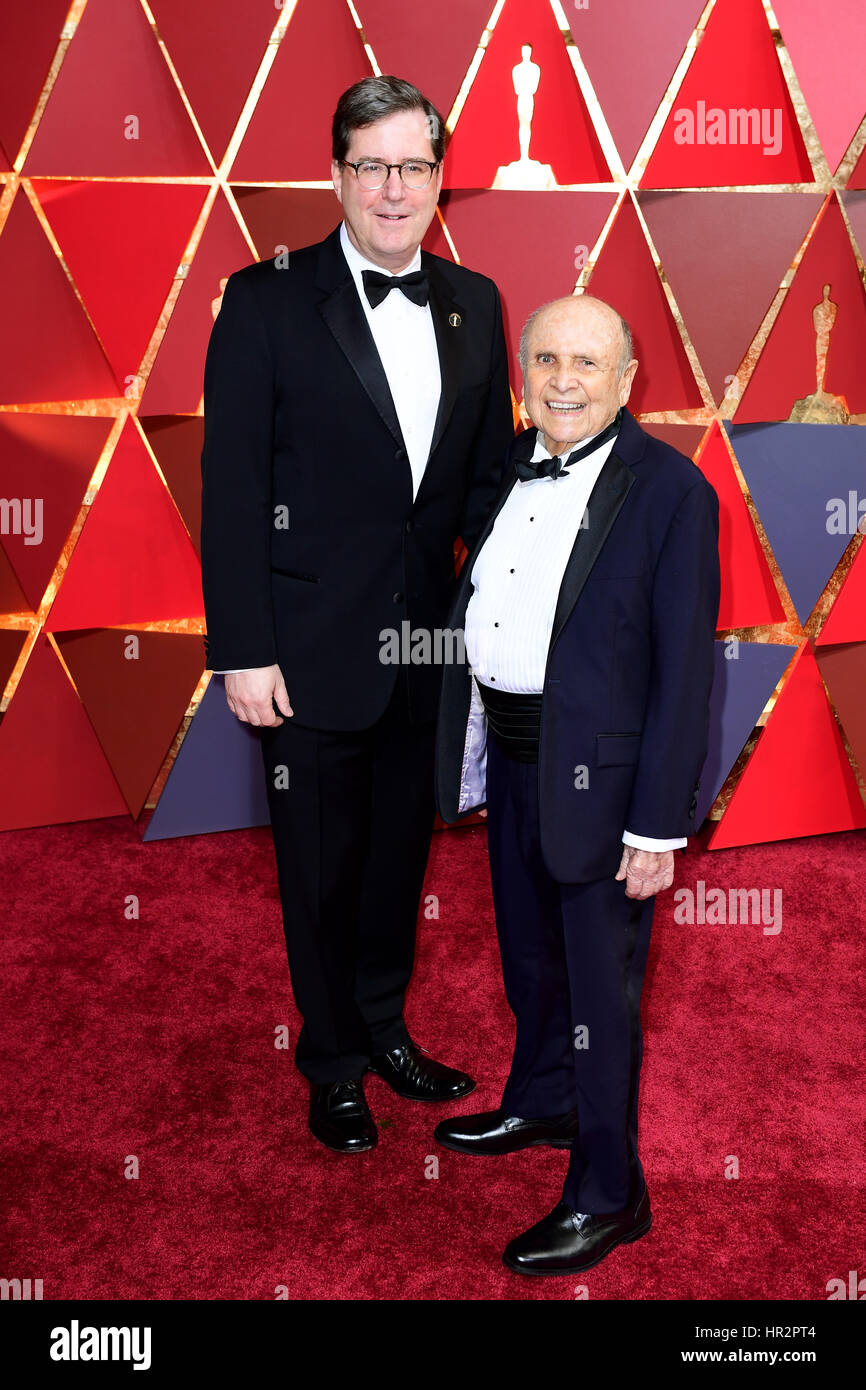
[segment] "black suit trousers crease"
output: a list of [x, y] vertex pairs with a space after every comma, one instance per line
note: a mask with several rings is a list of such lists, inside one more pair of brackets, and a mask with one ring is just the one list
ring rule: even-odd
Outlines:
[[403, 1018], [403, 1000], [413, 967], [416, 922], [434, 820], [433, 775], [435, 720], [416, 721], [411, 714], [405, 668], [399, 667], [389, 703], [381, 717], [367, 730], [334, 732], [305, 728], [286, 717], [280, 727], [262, 730], [262, 747], [292, 989], [303, 1023], [294, 1054], [298, 1068], [312, 1083], [360, 1078], [371, 1057], [407, 1042], [409, 1036]]

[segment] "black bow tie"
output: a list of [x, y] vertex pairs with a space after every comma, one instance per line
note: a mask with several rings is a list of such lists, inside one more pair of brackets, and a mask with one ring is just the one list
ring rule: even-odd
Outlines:
[[527, 481], [537, 478], [550, 477], [554, 479], [568, 475], [568, 467], [579, 462], [616, 435], [621, 425], [622, 412], [620, 409], [614, 419], [604, 430], [583, 446], [571, 452], [565, 460], [559, 455], [533, 462], [515, 459], [515, 470], [520, 481]]
[[427, 304], [429, 296], [428, 273], [424, 270], [414, 271], [401, 276], [386, 275], [372, 270], [364, 269], [362, 275], [365, 292], [371, 307], [376, 308], [386, 297], [392, 289], [397, 288], [416, 305], [423, 306]]

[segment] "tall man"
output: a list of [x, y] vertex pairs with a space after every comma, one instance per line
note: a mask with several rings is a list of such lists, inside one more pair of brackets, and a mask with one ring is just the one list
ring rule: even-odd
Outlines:
[[393, 77], [366, 78], [342, 94], [333, 120], [331, 173], [344, 220], [322, 243], [251, 265], [229, 276], [205, 363], [202, 556], [210, 667], [226, 673], [227, 703], [238, 718], [260, 728], [291, 978], [303, 1022], [294, 1059], [311, 1084], [309, 1124], [318, 1140], [341, 1153], [373, 1148], [378, 1135], [362, 1089], [363, 1074], [373, 1069], [402, 1097], [424, 1101], [452, 1099], [475, 1089], [472, 1078], [432, 1060], [409, 1036], [402, 1005], [413, 962], [415, 925], [433, 821], [433, 747], [441, 671], [433, 666], [395, 666], [380, 659], [384, 631], [442, 628], [454, 590], [454, 540], [473, 544], [496, 495], [513, 427], [499, 295], [493, 281], [420, 250], [443, 182], [444, 123], [417, 87]]
[[693, 829], [699, 775], [706, 751], [714, 633], [719, 601], [718, 500], [693, 463], [643, 431], [626, 408], [636, 367], [628, 326], [610, 306], [585, 295], [543, 305], [526, 324], [521, 345], [526, 407], [535, 427], [513, 441], [511, 476], [463, 572], [450, 626], [464, 629], [469, 667], [445, 668], [437, 770], [439, 807], [447, 821], [487, 803], [492, 884], [506, 995], [516, 1018], [516, 1045], [500, 1108], [441, 1122], [435, 1136], [446, 1147], [472, 1154], [499, 1154], [541, 1143], [571, 1149], [561, 1203], [506, 1248], [505, 1263], [516, 1271], [538, 1275], [579, 1273], [650, 1229], [650, 1204], [637, 1149], [637, 1110], [641, 1047], [640, 1001], [655, 895], [673, 881], [673, 852]]

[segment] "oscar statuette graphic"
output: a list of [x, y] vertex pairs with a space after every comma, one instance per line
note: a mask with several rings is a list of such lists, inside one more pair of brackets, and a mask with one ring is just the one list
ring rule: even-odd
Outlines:
[[824, 388], [827, 358], [829, 349], [831, 332], [837, 316], [839, 306], [830, 299], [830, 285], [825, 283], [821, 301], [813, 308], [813, 323], [816, 334], [816, 392], [795, 401], [788, 418], [789, 422], [811, 423], [848, 424], [849, 414], [845, 399], [827, 392]]
[[542, 190], [556, 188], [557, 183], [551, 166], [530, 158], [529, 151], [536, 93], [541, 79], [541, 68], [531, 59], [532, 49], [531, 45], [526, 44], [521, 47], [522, 59], [511, 71], [517, 102], [518, 132], [520, 155], [518, 160], [498, 168], [492, 187], [496, 189], [523, 190]]

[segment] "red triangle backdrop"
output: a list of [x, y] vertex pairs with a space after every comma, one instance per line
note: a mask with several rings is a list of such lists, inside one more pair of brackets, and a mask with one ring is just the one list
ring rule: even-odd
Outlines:
[[198, 186], [122, 182], [33, 180], [33, 188], [47, 216], [107, 356], [125, 392], [137, 372], [205, 198], [205, 190]]
[[825, 391], [845, 398], [849, 412], [866, 412], [866, 376], [859, 366], [866, 333], [866, 295], [836, 195], [828, 199], [736, 412], [736, 423], [787, 419], [796, 400], [816, 392], [816, 333], [813, 316], [815, 308], [822, 300], [824, 284], [830, 284], [830, 301], [838, 307], [826, 362]]
[[127, 421], [110, 463], [108, 473], [90, 509], [58, 595], [49, 613], [48, 628], [54, 631], [203, 616], [199, 564], [186, 530], [149, 457], [132, 421]]
[[[837, 597], [816, 641], [818, 645], [866, 641], [866, 550], [861, 542], [854, 560]], [[864, 705], [866, 705], [866, 688], [863, 689]]]
[[[541, 69], [534, 103], [529, 158], [551, 166], [558, 185], [606, 181], [612, 177], [547, 0], [505, 0], [505, 4], [457, 123], [445, 171], [444, 186], [455, 188], [484, 188], [492, 186], [499, 166], [506, 166], [519, 159], [517, 100], [513, 76], [513, 68], [522, 61], [523, 46], [531, 47], [530, 61]], [[491, 111], [498, 112], [496, 121], [490, 121]]]
[[794, 661], [793, 668], [731, 798], [724, 817], [708, 846], [712, 849], [866, 827], [866, 813], [810, 645], [804, 644]]
[[[721, 631], [748, 631], [750, 641], [800, 642], [801, 651], [712, 840], [714, 848], [862, 825], [863, 806], [811, 648], [774, 588], [777, 560], [762, 542], [720, 425], [788, 419], [795, 401], [816, 392], [816, 311], [826, 284], [834, 311], [823, 386], [846, 406], [851, 430], [866, 425], [866, 288], [866, 93], [861, 78], [866, 13], [858, 0], [836, 0], [823, 8], [782, 0], [665, 0], [654, 8], [620, 0], [443, 0], [433, 7], [396, 0], [292, 0], [241, 7], [232, 0], [46, 0], [36, 6], [13, 0], [0, 11], [0, 304], [0, 685], [9, 702], [0, 719], [0, 825], [139, 812], [200, 675], [202, 610], [199, 557], [203, 360], [227, 276], [251, 261], [322, 240], [342, 216], [330, 184], [331, 118], [339, 95], [376, 70], [416, 81], [453, 125], [444, 171], [444, 194], [424, 247], [495, 279], [502, 298], [517, 426], [523, 386], [516, 357], [522, 322], [539, 303], [578, 288], [611, 301], [631, 323], [640, 365], [629, 405], [649, 431], [693, 456], [720, 496]], [[852, 540], [828, 579], [815, 649], [861, 777], [866, 779], [866, 742], [859, 713], [866, 646], [866, 559]], [[527, 164], [521, 158], [515, 69], [526, 60], [536, 77]], [[117, 664], [118, 642], [135, 627], [143, 664]], [[106, 468], [103, 451], [119, 417], [123, 424]], [[71, 678], [45, 632], [57, 633]], [[39, 516], [39, 542], [19, 522]]]
[[24, 174], [118, 177], [196, 175], [207, 176], [211, 169], [150, 24], [138, 0], [88, 0], [48, 101], [24, 165]]
[[81, 702], [48, 641], [43, 638], [31, 656], [14, 697], [0, 725], [0, 830], [127, 814], [127, 807]]
[[632, 413], [674, 410], [701, 407], [702, 399], [680, 333], [666, 297], [632, 202], [625, 197], [587, 285], [590, 293], [615, 305], [631, 326], [639, 367], [635, 377], [629, 404]]
[[[641, 181], [644, 188], [714, 187], [812, 182], [812, 170], [771, 35], [761, 0], [717, 0], [707, 25]], [[756, 112], [757, 116], [743, 120], [729, 116], [731, 112]]]
[[759, 626], [784, 621], [784, 612], [735, 472], [728, 448], [718, 423], [714, 422], [696, 461], [707, 480], [714, 486], [719, 498], [719, 547], [722, 585], [717, 629], [721, 630]]
[[328, 180], [331, 152], [330, 134], [332, 114], [342, 90], [371, 73], [369, 61], [344, 0], [299, 0], [291, 18], [285, 42], [280, 46], [231, 172], [232, 179], [240, 182]]

